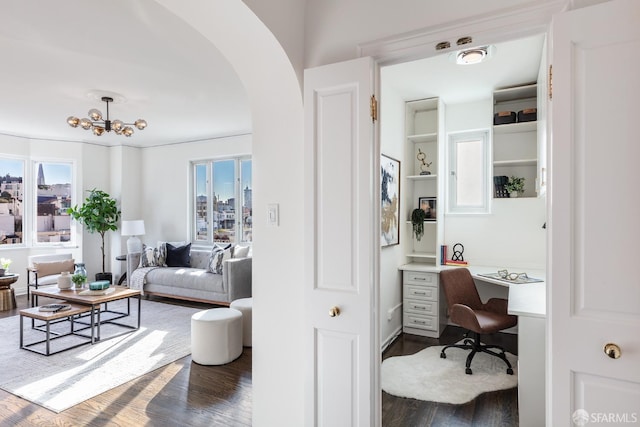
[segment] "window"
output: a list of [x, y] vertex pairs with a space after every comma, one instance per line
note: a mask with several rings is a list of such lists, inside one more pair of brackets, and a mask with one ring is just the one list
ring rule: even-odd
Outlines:
[[194, 216], [192, 237], [194, 241], [209, 244], [216, 242], [226, 242], [239, 243], [252, 241], [252, 209], [251, 158], [243, 157], [197, 162], [193, 162], [194, 192], [193, 208]]
[[24, 187], [24, 161], [18, 159], [0, 158], [0, 245], [4, 245], [19, 244], [23, 243], [23, 217], [24, 207], [23, 203]]
[[489, 209], [488, 172], [489, 153], [488, 140], [488, 131], [472, 131], [453, 134], [449, 136], [449, 153], [448, 213], [488, 213]]
[[34, 240], [36, 244], [57, 243], [67, 243], [71, 241], [71, 218], [65, 210], [72, 206], [73, 184], [73, 164], [64, 162], [34, 162], [36, 196], [35, 223], [36, 236]]

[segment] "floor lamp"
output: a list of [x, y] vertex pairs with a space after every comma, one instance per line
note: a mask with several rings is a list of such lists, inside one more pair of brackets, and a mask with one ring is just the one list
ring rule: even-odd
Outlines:
[[122, 230], [121, 232], [122, 236], [130, 236], [127, 242], [127, 265], [126, 269], [128, 283], [130, 283], [132, 270], [130, 266], [131, 262], [129, 255], [133, 253], [141, 253], [143, 248], [142, 243], [139, 237], [145, 234], [144, 220], [133, 220], [129, 221], [122, 221]]

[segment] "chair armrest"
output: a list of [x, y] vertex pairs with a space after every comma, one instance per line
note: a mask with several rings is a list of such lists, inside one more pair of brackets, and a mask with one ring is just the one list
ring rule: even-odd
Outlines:
[[450, 317], [452, 322], [466, 329], [476, 332], [480, 331], [481, 328], [475, 313], [471, 308], [465, 305], [461, 304], [454, 304], [450, 310]]
[[222, 266], [223, 270], [223, 283], [224, 289], [229, 293], [229, 302], [242, 298], [248, 298], [252, 296], [252, 260], [251, 256], [246, 258], [234, 258], [224, 261]]
[[490, 312], [502, 314], [507, 314], [508, 306], [508, 300], [501, 298], [492, 298], [484, 304], [483, 309]]
[[[27, 272], [27, 284], [33, 284], [38, 285], [38, 271], [35, 267], [30, 266], [26, 268]], [[33, 281], [32, 283], [32, 279], [33, 277]]]

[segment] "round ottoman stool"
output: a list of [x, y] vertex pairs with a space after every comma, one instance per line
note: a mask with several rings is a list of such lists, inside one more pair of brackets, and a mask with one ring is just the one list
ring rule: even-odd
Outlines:
[[242, 352], [242, 312], [231, 308], [216, 308], [198, 312], [191, 317], [191, 346], [192, 360], [198, 364], [207, 365], [220, 365], [228, 363], [239, 357]]
[[243, 346], [248, 347], [252, 347], [252, 298], [241, 298], [233, 301], [230, 305], [230, 307], [239, 311], [242, 313], [243, 335]]

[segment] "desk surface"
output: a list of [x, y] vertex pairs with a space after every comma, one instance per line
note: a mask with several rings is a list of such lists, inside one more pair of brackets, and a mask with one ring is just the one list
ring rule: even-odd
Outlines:
[[[509, 296], [508, 313], [514, 315], [544, 318], [546, 317], [546, 284], [544, 280], [546, 276], [544, 271], [531, 269], [513, 269], [504, 267], [488, 266], [479, 266], [471, 265], [467, 267], [471, 273], [474, 279], [509, 288]], [[527, 284], [511, 284], [504, 281], [478, 275], [481, 274], [494, 273], [501, 269], [506, 269], [510, 272], [526, 272], [528, 276], [542, 279], [542, 282], [531, 283]], [[417, 263], [406, 264], [401, 266], [400, 270], [418, 271], [439, 273], [441, 271], [458, 267], [429, 265]]]

